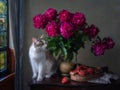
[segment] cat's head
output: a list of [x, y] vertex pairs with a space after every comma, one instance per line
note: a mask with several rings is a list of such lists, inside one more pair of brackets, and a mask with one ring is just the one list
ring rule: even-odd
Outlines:
[[35, 48], [38, 49], [46, 49], [47, 44], [46, 43], [44, 39], [43, 40], [43, 36], [42, 36], [38, 38], [32, 38], [32, 42]]

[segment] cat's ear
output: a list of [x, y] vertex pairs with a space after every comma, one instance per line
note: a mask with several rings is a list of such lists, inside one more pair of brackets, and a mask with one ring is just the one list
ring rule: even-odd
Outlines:
[[43, 33], [40, 37], [40, 39], [43, 39], [44, 37]]
[[33, 37], [32, 39], [32, 43], [34, 43], [36, 40], [37, 39]]

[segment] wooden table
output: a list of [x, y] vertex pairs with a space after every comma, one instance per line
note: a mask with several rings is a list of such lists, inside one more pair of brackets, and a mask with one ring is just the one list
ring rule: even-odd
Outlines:
[[69, 83], [65, 84], [61, 84], [61, 79], [63, 78], [59, 77], [53, 77], [49, 79], [44, 79], [43, 81], [37, 82], [33, 81], [33, 80], [29, 83], [30, 87], [30, 90], [120, 90], [120, 80], [116, 81], [115, 81], [111, 84], [100, 84], [85, 82], [80, 82], [70, 81]]

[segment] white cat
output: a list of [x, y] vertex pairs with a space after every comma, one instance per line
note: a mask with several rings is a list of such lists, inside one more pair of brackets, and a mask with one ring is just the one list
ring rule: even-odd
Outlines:
[[48, 78], [52, 76], [50, 75], [53, 75], [56, 71], [58, 64], [56, 59], [55, 61], [55, 59], [52, 55], [46, 48], [47, 44], [46, 45], [45, 40], [41, 39], [43, 38], [41, 37], [37, 39], [35, 38], [32, 39], [32, 44], [29, 49], [29, 55], [30, 61], [32, 68], [33, 74], [32, 78], [38, 80], [36, 81], [40, 81], [44, 79], [42, 78]]

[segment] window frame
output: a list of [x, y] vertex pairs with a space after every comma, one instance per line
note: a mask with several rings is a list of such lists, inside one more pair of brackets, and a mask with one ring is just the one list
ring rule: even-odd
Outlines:
[[[6, 65], [7, 69], [1, 72], [0, 73], [0, 78], [2, 78], [9, 74], [10, 73], [9, 70], [9, 63], [10, 65], [9, 60], [9, 0], [3, 0], [6, 1], [7, 10], [6, 8], [7, 11], [6, 12], [7, 26], [6, 30], [3, 32], [6, 32], [7, 36], [6, 34], [6, 38], [7, 42], [5, 47], [4, 45], [1, 49], [0, 47], [0, 52], [1, 52], [5, 51], [6, 53], [7, 58], [6, 56], [7, 60], [7, 67]], [[2, 0], [0, 0], [0, 1], [4, 1]]]

